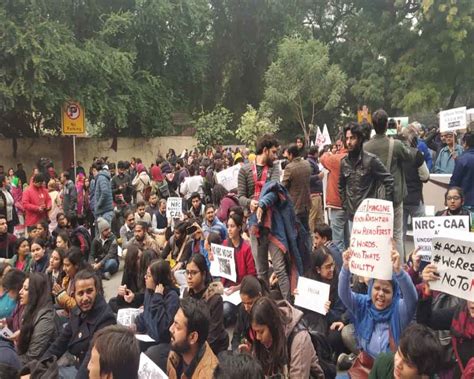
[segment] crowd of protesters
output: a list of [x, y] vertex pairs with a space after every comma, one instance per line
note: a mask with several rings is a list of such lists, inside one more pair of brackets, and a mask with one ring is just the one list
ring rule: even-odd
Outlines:
[[[20, 374], [40, 378], [137, 378], [141, 352], [172, 378], [412, 378], [474, 378], [474, 302], [430, 290], [430, 283], [439, 279], [434, 264], [422, 264], [416, 252], [404, 251], [409, 218], [425, 216], [422, 187], [432, 173], [452, 174], [445, 198], [445, 208], [436, 210], [439, 216], [470, 215], [474, 210], [474, 134], [439, 133], [414, 122], [400, 131], [384, 110], [373, 113], [371, 124], [350, 122], [342, 129], [336, 144], [325, 147], [306, 146], [302, 136], [284, 148], [272, 134], [259, 137], [254, 151], [218, 147], [201, 152], [196, 149], [177, 155], [172, 149], [150, 165], [138, 158], [117, 162], [95, 157], [88, 173], [79, 162], [59, 173], [54, 162], [41, 158], [29, 177], [20, 163], [16, 170], [0, 168], [0, 325], [0, 378], [17, 378]], [[348, 243], [355, 212], [365, 198], [382, 198], [393, 202], [394, 213], [392, 261], [393, 280], [378, 280], [351, 275], [349, 268], [351, 250]], [[321, 281], [331, 286], [325, 315], [294, 306], [298, 277]], [[235, 281], [210, 275], [214, 258], [212, 243], [233, 248], [236, 271]], [[236, 187], [230, 190], [217, 181], [218, 172], [240, 164]], [[117, 325], [117, 313], [124, 308], [142, 309], [140, 314], [127, 326]], [[182, 216], [172, 219], [167, 212], [168, 197], [183, 197]], [[101, 282], [122, 274], [115, 296], [106, 300]], [[236, 305], [226, 299], [238, 290], [241, 303]], [[150, 342], [138, 341], [136, 334], [148, 334]], [[323, 190], [323, 176], [327, 174], [327, 187]]]

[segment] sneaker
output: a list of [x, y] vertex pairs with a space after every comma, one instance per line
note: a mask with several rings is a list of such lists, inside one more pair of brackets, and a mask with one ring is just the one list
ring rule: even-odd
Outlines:
[[103, 278], [106, 280], [110, 280], [111, 279], [111, 275], [110, 272], [106, 272], [103, 274]]
[[354, 354], [349, 354], [342, 353], [338, 357], [336, 365], [338, 370], [342, 371], [346, 371], [350, 369], [352, 366], [357, 356]]

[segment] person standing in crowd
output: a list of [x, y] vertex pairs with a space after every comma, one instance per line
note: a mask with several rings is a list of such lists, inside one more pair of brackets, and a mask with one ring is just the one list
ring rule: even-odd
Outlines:
[[302, 158], [299, 154], [303, 151], [298, 148], [296, 144], [290, 144], [287, 150], [287, 155], [289, 162], [285, 167], [283, 176], [282, 183], [287, 189], [294, 205], [296, 216], [307, 231], [310, 231], [309, 224], [309, 214], [311, 207], [310, 185], [311, 169], [310, 163]]
[[233, 192], [229, 192], [225, 187], [220, 184], [216, 184], [213, 189], [213, 201], [214, 205], [218, 208], [216, 212], [216, 216], [221, 222], [225, 224], [229, 216], [230, 209], [235, 206], [239, 206], [239, 201], [237, 195]]
[[67, 171], [61, 173], [60, 177], [60, 181], [62, 185], [62, 189], [61, 193], [62, 201], [63, 211], [68, 218], [73, 215], [77, 215], [77, 192], [76, 187], [74, 183], [71, 179]]
[[167, 374], [170, 379], [189, 378], [209, 378], [213, 377], [214, 369], [218, 364], [218, 360], [207, 342], [208, 338], [210, 321], [210, 316], [207, 308], [203, 301], [190, 298], [186, 298], [181, 301], [179, 309], [174, 317], [174, 321], [170, 328], [171, 340], [171, 352], [169, 355], [167, 365]]
[[85, 175], [81, 173], [77, 174], [77, 175], [75, 184], [77, 196], [77, 207], [76, 211], [78, 217], [83, 217], [85, 214], [85, 208], [86, 204], [85, 199], [85, 191], [84, 187], [85, 181]]
[[189, 172], [187, 168], [185, 166], [184, 161], [181, 157], [176, 160], [175, 168], [175, 172], [173, 180], [173, 189], [177, 192], [179, 189], [182, 183], [184, 182], [185, 178], [189, 177]]
[[96, 161], [93, 165], [94, 185], [94, 201], [93, 199], [94, 207], [94, 216], [96, 220], [100, 217], [104, 218], [107, 222], [111, 223], [114, 213], [112, 193], [110, 181], [112, 180], [107, 166], [100, 161]]
[[145, 169], [144, 163], [137, 163], [137, 173], [132, 181], [132, 185], [134, 186], [136, 193], [136, 202], [144, 201], [149, 199], [145, 199], [145, 190], [151, 186], [151, 181], [149, 176]]
[[117, 325], [112, 325], [99, 330], [93, 337], [90, 359], [87, 368], [89, 372], [89, 379], [101, 379], [105, 378], [118, 379], [138, 379], [138, 374], [140, 358], [140, 352], [138, 340], [135, 337], [134, 333], [127, 328]]
[[58, 359], [67, 351], [76, 358], [77, 366], [72, 366], [60, 367], [60, 373], [65, 377], [75, 377], [78, 379], [84, 379], [88, 378], [88, 372], [87, 367], [89, 363], [92, 346], [92, 341], [94, 333], [110, 325], [116, 324], [116, 317], [108, 306], [102, 294], [102, 287], [99, 279], [93, 272], [86, 270], [79, 271], [75, 278], [75, 286], [74, 297], [78, 307], [76, 312], [71, 312], [69, 320], [59, 335], [43, 356], [43, 359], [54, 356]]
[[[413, 160], [408, 147], [400, 141], [390, 138], [386, 135], [388, 123], [388, 115], [382, 108], [373, 113], [372, 118], [373, 126], [376, 133], [371, 139], [364, 144], [363, 148], [366, 152], [374, 154], [380, 160], [390, 173], [393, 178], [393, 199], [394, 221], [393, 237], [397, 245], [397, 249], [404, 257], [403, 228], [403, 200], [407, 194], [404, 167], [405, 162], [412, 164]], [[388, 200], [393, 200], [389, 196]]]
[[323, 197], [323, 184], [321, 178], [322, 174], [320, 171], [318, 161], [318, 146], [311, 146], [308, 153], [307, 160], [309, 163], [311, 168], [310, 183], [310, 190], [311, 206], [309, 214], [309, 231], [313, 234], [317, 224], [320, 224], [324, 222]]
[[0, 258], [7, 259], [12, 258], [15, 254], [15, 244], [17, 239], [16, 236], [8, 232], [8, 227], [7, 218], [5, 214], [0, 214]]
[[48, 193], [51, 199], [52, 206], [49, 212], [48, 211], [49, 230], [51, 233], [56, 229], [57, 225], [57, 216], [62, 210], [61, 200], [58, 189], [58, 185], [55, 180], [50, 180], [47, 185], [48, 189]]
[[203, 177], [200, 175], [198, 170], [194, 164], [189, 167], [189, 176], [184, 178], [184, 180], [180, 186], [179, 189], [180, 194], [184, 197], [187, 205], [192, 194], [196, 192], [200, 194], [200, 197], [204, 195], [203, 189], [204, 181]]
[[[256, 154], [255, 162], [245, 164], [240, 168], [238, 176], [238, 196], [241, 207], [249, 208], [251, 212], [256, 212], [259, 205], [258, 200], [264, 184], [269, 181], [280, 181], [280, 171], [278, 165], [273, 166], [279, 144], [273, 135], [266, 134], [258, 139], [256, 146]], [[262, 234], [258, 237], [254, 233], [250, 233], [250, 241], [258, 276], [268, 281], [268, 245], [269, 247], [268, 235]]]
[[117, 167], [118, 173], [112, 178], [111, 183], [113, 198], [119, 193], [123, 194], [124, 199], [127, 204], [131, 204], [132, 198], [132, 194], [133, 190], [132, 181], [129, 175], [126, 171], [126, 164], [122, 161], [118, 161]]
[[341, 160], [341, 166], [339, 184], [339, 190], [343, 207], [347, 218], [351, 225], [354, 216], [357, 209], [364, 199], [376, 197], [377, 185], [383, 186], [385, 190], [385, 199], [389, 200], [393, 200], [393, 191], [394, 181], [392, 175], [387, 170], [381, 161], [374, 155], [365, 151], [363, 147], [364, 139], [364, 134], [363, 130], [359, 124], [352, 122], [345, 126], [344, 131], [345, 142], [348, 150], [348, 155]]
[[403, 168], [405, 175], [407, 189], [407, 193], [404, 198], [403, 203], [403, 239], [404, 241], [407, 233], [408, 217], [425, 217], [425, 210], [423, 202], [423, 184], [429, 180], [429, 170], [422, 153], [417, 147], [416, 128], [411, 125], [407, 128], [404, 128], [401, 133], [402, 137], [405, 139], [409, 149], [411, 157], [411, 161], [403, 161]]
[[110, 225], [105, 219], [100, 218], [97, 220], [98, 234], [92, 243], [90, 258], [94, 271], [99, 271], [104, 279], [110, 280], [111, 276], [117, 272], [119, 267], [118, 254], [118, 248], [115, 235], [112, 233]]
[[455, 162], [458, 158], [463, 152], [462, 147], [457, 143], [456, 138], [456, 131], [450, 131], [446, 132], [441, 132], [441, 137], [447, 145], [440, 150], [435, 163], [434, 167], [433, 172], [439, 174], [452, 174], [455, 166]]
[[322, 155], [320, 159], [321, 164], [329, 171], [327, 182], [326, 201], [326, 206], [329, 211], [329, 218], [332, 229], [334, 242], [342, 253], [348, 244], [349, 232], [345, 212], [342, 207], [342, 202], [339, 191], [339, 185], [341, 166], [341, 162], [347, 155], [346, 143], [341, 141], [341, 146], [337, 153], [333, 154], [331, 152], [327, 152]]
[[7, 219], [8, 233], [14, 233], [14, 228], [19, 222], [17, 211], [15, 206], [15, 202], [13, 197], [7, 186], [7, 179], [4, 175], [0, 175], [0, 214], [4, 214]]
[[464, 193], [464, 206], [474, 213], [474, 132], [471, 131], [465, 134], [462, 139], [464, 147], [464, 153], [456, 159], [453, 173], [450, 180], [449, 186], [452, 187], [456, 186], [462, 188]]
[[23, 192], [23, 207], [25, 211], [25, 226], [30, 227], [35, 225], [40, 221], [48, 218], [48, 212], [52, 207], [51, 199], [47, 190], [43, 185], [44, 183], [43, 175], [38, 174], [33, 177], [31, 185]]
[[48, 280], [46, 275], [42, 273], [30, 273], [24, 282], [19, 294], [20, 300], [20, 304], [25, 307], [17, 344], [17, 349], [19, 356], [20, 362], [24, 365], [32, 360], [40, 358], [54, 340], [57, 334], [54, 319], [54, 311], [49, 291], [44, 291], [48, 286]]
[[17, 169], [15, 173], [16, 176], [20, 179], [21, 183], [22, 186], [28, 183], [27, 180], [27, 178], [25, 170], [23, 168], [23, 164], [21, 163], [17, 163]]

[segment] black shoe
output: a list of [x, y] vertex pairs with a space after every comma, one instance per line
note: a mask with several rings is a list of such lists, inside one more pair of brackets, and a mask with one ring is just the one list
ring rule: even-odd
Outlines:
[[338, 357], [336, 365], [338, 370], [342, 371], [346, 371], [350, 369], [352, 366], [357, 356], [354, 354], [349, 354], [342, 353]]

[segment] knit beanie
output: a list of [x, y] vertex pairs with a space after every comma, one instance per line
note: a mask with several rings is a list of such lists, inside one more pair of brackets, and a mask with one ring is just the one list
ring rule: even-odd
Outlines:
[[109, 222], [105, 219], [101, 217], [99, 217], [97, 221], [97, 225], [99, 233], [102, 234], [102, 232], [108, 228], [110, 228], [110, 226]]

